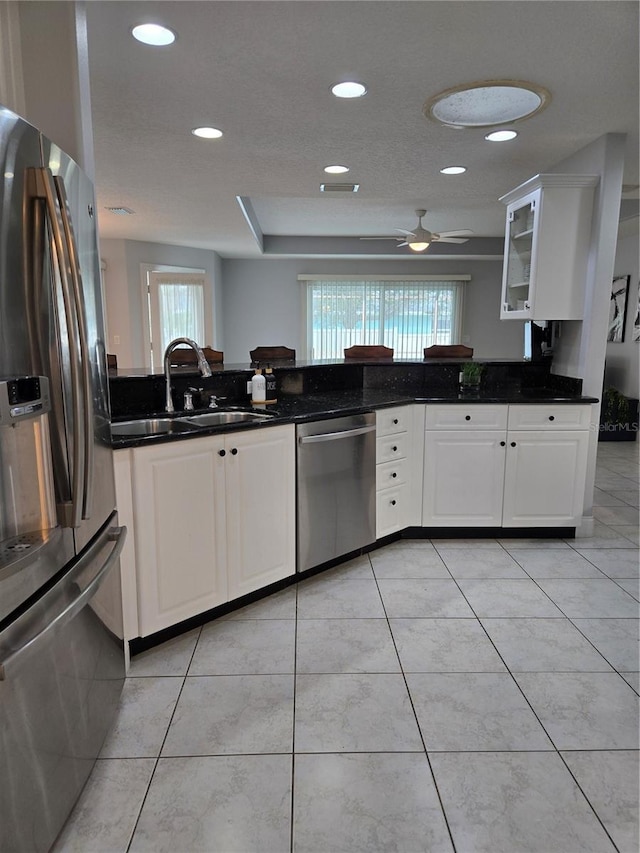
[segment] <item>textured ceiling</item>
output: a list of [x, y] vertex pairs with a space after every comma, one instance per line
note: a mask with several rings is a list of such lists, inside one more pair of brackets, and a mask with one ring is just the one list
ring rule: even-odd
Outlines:
[[[538, 172], [543, 172], [606, 132], [628, 133], [625, 183], [638, 184], [638, 3], [520, 0], [516, 2], [367, 0], [180, 2], [94, 2], [88, 3], [89, 45], [100, 232], [103, 238], [124, 238], [214, 249], [224, 256], [257, 256], [260, 250], [235, 197], [248, 198], [264, 235], [337, 236], [393, 235], [393, 228], [413, 228], [416, 208], [427, 208], [424, 225], [433, 231], [471, 228], [480, 237], [503, 234], [504, 209], [498, 197]], [[517, 127], [521, 134], [513, 143], [486, 143], [483, 130], [451, 130], [426, 119], [421, 110], [426, 99], [451, 86], [483, 79], [528, 79], [553, 93], [550, 107]], [[179, 35], [172, 47], [156, 48], [140, 45], [129, 36], [132, 24], [151, 20], [170, 26]], [[356, 101], [341, 101], [330, 95], [330, 85], [345, 78], [366, 81], [369, 94]], [[323, 196], [318, 190], [322, 180], [359, 182], [361, 192], [349, 197]], [[214, 142], [195, 138], [190, 129], [206, 123], [223, 129], [225, 137]], [[352, 167], [346, 176], [325, 176], [323, 166], [338, 162]], [[469, 167], [463, 176], [442, 176], [438, 170], [453, 163]], [[114, 216], [103, 208], [121, 205], [135, 210], [133, 217]]]

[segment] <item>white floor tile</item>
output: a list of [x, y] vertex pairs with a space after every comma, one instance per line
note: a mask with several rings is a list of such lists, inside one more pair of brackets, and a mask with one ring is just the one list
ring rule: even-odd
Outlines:
[[63, 831], [52, 848], [51, 853], [86, 853], [90, 851], [116, 853], [126, 853], [144, 800], [155, 765], [155, 759], [108, 759], [98, 761]]
[[637, 853], [640, 846], [639, 831], [639, 803], [640, 799], [639, 782], [640, 775], [639, 756], [636, 751], [590, 752], [565, 752], [561, 754], [618, 847], [622, 853]]
[[392, 851], [405, 851], [413, 853], [452, 853], [452, 846], [425, 754], [353, 753], [349, 754], [297, 755], [295, 760], [293, 853], [327, 853], [331, 851], [348, 851], [352, 853], [388, 853]]
[[234, 676], [188, 677], [166, 738], [162, 752], [163, 756], [215, 755], [238, 753], [283, 753], [292, 751], [293, 707], [293, 675], [235, 675]]
[[291, 797], [291, 755], [235, 755], [225, 756], [160, 759], [131, 846], [130, 851], [150, 851], [156, 853], [245, 853], [264, 850], [285, 853], [290, 847]]
[[337, 675], [298, 675], [296, 681], [295, 752], [325, 752], [422, 751], [423, 747], [402, 674], [341, 674]]
[[516, 684], [508, 673], [412, 673], [407, 675], [407, 682], [425, 744], [427, 752], [470, 751], [549, 750], [554, 748]]
[[558, 750], [639, 749], [639, 719], [637, 698], [616, 673], [516, 673], [515, 678]]
[[102, 747], [101, 758], [137, 758], [158, 756], [183, 684], [183, 679], [175, 677], [126, 678], [118, 712], [113, 726]]
[[615, 849], [559, 756], [553, 752], [515, 752], [511, 753], [469, 753], [435, 754], [430, 757], [436, 781], [457, 850], [478, 853], [601, 853], [614, 853]]

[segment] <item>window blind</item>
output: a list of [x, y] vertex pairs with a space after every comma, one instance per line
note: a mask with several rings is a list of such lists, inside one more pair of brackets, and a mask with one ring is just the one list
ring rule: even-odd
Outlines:
[[308, 356], [312, 358], [341, 358], [345, 348], [355, 345], [381, 344], [393, 348], [395, 358], [422, 358], [424, 348], [433, 344], [447, 344], [459, 342], [461, 331], [463, 285], [469, 276], [439, 279], [400, 278], [353, 279], [309, 277], [300, 276], [307, 286], [307, 307], [306, 330]]

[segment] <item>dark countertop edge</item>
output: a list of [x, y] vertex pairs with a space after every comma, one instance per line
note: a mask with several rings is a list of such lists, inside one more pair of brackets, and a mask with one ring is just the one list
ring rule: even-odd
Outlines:
[[[558, 395], [551, 391], [543, 396], [537, 392], [529, 395], [525, 392], [499, 395], [454, 395], [426, 396], [406, 395], [392, 396], [388, 399], [374, 399], [342, 404], [329, 404], [325, 398], [337, 396], [331, 393], [313, 395], [303, 398], [282, 398], [275, 406], [273, 417], [268, 417], [264, 420], [199, 428], [192, 431], [150, 435], [112, 438], [111, 445], [114, 450], [131, 448], [226, 433], [267, 428], [273, 426], [299, 423], [373, 411], [396, 406], [414, 404], [461, 404], [538, 405], [553, 404], [570, 405], [591, 404], [599, 402], [598, 398], [586, 396]], [[165, 412], [134, 417], [129, 416], [114, 419], [114, 423], [151, 417], [167, 417]], [[295, 404], [304, 407], [305, 411], [297, 412], [285, 411]], [[381, 395], [385, 392], [368, 391], [370, 397]], [[176, 413], [176, 417], [182, 417], [181, 413]]]
[[[303, 369], [324, 368], [334, 366], [411, 366], [463, 364], [469, 362], [494, 365], [535, 365], [544, 364], [544, 361], [533, 361], [529, 359], [507, 358], [485, 358], [481, 357], [459, 358], [443, 357], [445, 358], [409, 359], [366, 359], [318, 360], [314, 361], [294, 360], [274, 360], [267, 362], [210, 365], [213, 375], [228, 373], [253, 373], [258, 365], [263, 368], [268, 365], [279, 371], [293, 371]], [[164, 370], [152, 371], [146, 368], [118, 368], [108, 370], [108, 378], [121, 380], [128, 379], [155, 378], [164, 378]], [[172, 367], [170, 374], [179, 376], [200, 375], [196, 366]]]

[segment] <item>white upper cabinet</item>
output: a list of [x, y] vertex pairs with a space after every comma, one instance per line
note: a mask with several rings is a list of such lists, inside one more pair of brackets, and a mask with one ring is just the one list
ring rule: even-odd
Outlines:
[[552, 174], [540, 174], [500, 198], [507, 208], [501, 308], [501, 319], [536, 320], [582, 319], [594, 192], [599, 179], [595, 176]]

